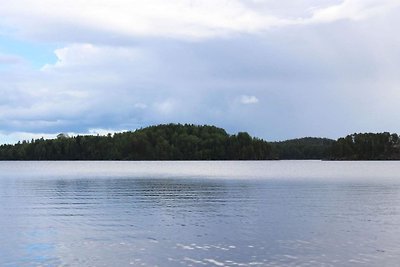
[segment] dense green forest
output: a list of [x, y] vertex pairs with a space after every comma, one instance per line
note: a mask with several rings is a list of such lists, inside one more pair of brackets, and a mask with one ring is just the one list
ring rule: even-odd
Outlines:
[[113, 135], [99, 136], [80, 135], [73, 137], [68, 137], [60, 134], [57, 139], [44, 140], [40, 139], [22, 142], [15, 145], [0, 145], [0, 160], [242, 160], [252, 160], [271, 159], [271, 145], [265, 141], [257, 138], [252, 138], [248, 133], [240, 132], [235, 135], [230, 135], [223, 129], [212, 126], [205, 126], [172, 124], [147, 127], [131, 132], [117, 133]]
[[338, 160], [393, 160], [400, 159], [400, 142], [398, 134], [391, 134], [387, 132], [383, 133], [362, 133], [349, 135], [343, 138], [339, 138], [332, 146], [330, 158]]
[[41, 139], [19, 142], [14, 145], [0, 145], [0, 160], [258, 160], [281, 159], [310, 159], [343, 160], [369, 160], [400, 159], [400, 141], [397, 134], [383, 133], [374, 133], [352, 134], [337, 140], [309, 137], [278, 142], [268, 142], [258, 138], [252, 137], [246, 132], [230, 135], [225, 130], [214, 126], [185, 124], [167, 124], [148, 127], [129, 132], [110, 134], [103, 136], [81, 135], [71, 137], [61, 134], [55, 139]]
[[272, 147], [274, 158], [281, 159], [326, 159], [330, 157], [331, 151], [332, 146], [335, 141], [331, 139], [310, 137], [304, 137], [306, 138], [295, 139], [278, 142], [274, 142], [270, 143]]

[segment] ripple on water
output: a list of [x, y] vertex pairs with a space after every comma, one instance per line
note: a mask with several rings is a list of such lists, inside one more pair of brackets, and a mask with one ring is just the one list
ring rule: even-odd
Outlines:
[[[4, 163], [0, 163], [0, 241], [8, 246], [0, 246], [0, 266], [218, 266], [396, 266], [400, 260], [400, 182], [396, 180], [364, 181], [360, 179], [355, 166], [354, 180], [343, 181], [342, 177], [324, 180], [301, 177], [302, 170], [298, 170], [298, 175], [291, 173], [293, 179], [270, 179], [271, 172], [279, 166], [285, 170], [303, 164], [302, 168], [318, 168], [319, 163], [270, 163], [266, 162], [242, 164], [238, 173], [247, 174], [243, 177], [221, 178], [216, 175], [207, 176], [207, 164], [203, 162], [201, 171], [195, 163], [171, 163], [168, 170], [180, 175], [165, 178], [155, 175], [136, 176], [135, 169], [157, 169], [159, 164], [165, 167], [167, 163], [134, 163], [118, 164], [102, 163], [87, 163], [93, 170], [76, 171], [83, 163], [56, 164], [56, 173], [51, 162], [46, 164], [41, 177], [29, 176], [24, 164], [12, 172], [5, 170]], [[231, 163], [212, 163], [211, 168], [217, 173], [233, 173], [232, 169], [239, 170]], [[320, 167], [317, 173], [327, 177], [338, 172], [335, 168]], [[392, 163], [390, 168], [400, 171], [400, 167]], [[124, 169], [121, 174], [120, 166], [127, 166], [129, 172]], [[111, 175], [114, 167], [119, 175]], [[348, 165], [334, 165], [349, 169]], [[25, 169], [24, 173], [18, 173], [18, 169]]]

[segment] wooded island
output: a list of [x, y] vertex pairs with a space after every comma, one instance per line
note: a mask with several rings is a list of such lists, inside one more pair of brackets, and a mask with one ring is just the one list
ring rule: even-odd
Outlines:
[[356, 160], [391, 160], [400, 159], [400, 141], [397, 134], [383, 133], [374, 133], [352, 134], [337, 140], [322, 138], [309, 137], [278, 142], [268, 142], [259, 138], [251, 137], [247, 132], [242, 132], [232, 135], [228, 134], [224, 129], [213, 126], [186, 124], [164, 124], [122, 133], [109, 134], [106, 136], [80, 135], [72, 137], [62, 134], [58, 135], [56, 139], [40, 139], [19, 142], [13, 145], [0, 145], [0, 160], [264, 160], [297, 159]]

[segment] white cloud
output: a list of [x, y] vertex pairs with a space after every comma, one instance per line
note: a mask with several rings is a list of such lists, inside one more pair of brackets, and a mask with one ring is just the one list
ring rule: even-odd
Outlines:
[[[25, 11], [22, 17], [23, 3], [30, 7], [30, 2], [14, 0], [15, 8], [8, 2], [0, 10], [0, 21], [15, 21], [14, 28], [41, 36], [38, 30], [46, 31], [47, 37], [53, 41], [66, 37], [73, 42], [65, 44], [61, 41], [55, 52], [57, 60], [39, 70], [33, 69], [25, 62], [0, 70], [0, 124], [4, 133], [19, 132], [56, 134], [62, 132], [88, 133], [95, 129], [132, 129], [157, 123], [184, 122], [215, 124], [226, 128], [230, 131], [247, 130], [265, 138], [310, 135], [336, 135], [360, 130], [359, 126], [389, 125], [396, 128], [400, 82], [396, 71], [400, 66], [399, 36], [395, 26], [400, 22], [396, 13], [389, 11], [397, 5], [392, 1], [351, 1], [321, 0], [322, 4], [302, 14], [302, 6], [286, 15], [285, 10], [276, 11], [267, 8], [276, 1], [215, 1], [216, 8], [212, 1], [194, 2], [191, 11], [196, 13], [198, 8], [209, 9], [212, 16], [222, 17], [208, 20], [207, 15], [200, 12], [197, 18], [176, 16], [172, 20], [168, 8], [163, 12], [148, 12], [126, 19], [131, 27], [119, 26], [119, 15], [127, 17], [135, 6], [141, 7], [141, 1], [79, 1], [75, 3], [57, 0], [37, 2], [40, 7], [32, 7], [32, 12]], [[257, 34], [234, 35], [242, 32], [257, 33], [269, 27], [278, 27], [289, 24], [298, 24], [302, 27], [286, 27]], [[89, 14], [98, 8], [100, 14], [106, 4], [111, 5], [110, 12], [104, 19]], [[265, 14], [280, 18], [272, 23], [254, 20]], [[386, 110], [384, 120], [373, 117], [366, 108], [375, 107], [375, 115]], [[190, 6], [187, 1], [160, 3], [158, 9], [170, 4]], [[248, 21], [225, 15], [237, 9], [237, 18], [249, 13]], [[127, 35], [130, 42], [118, 42], [112, 38]], [[206, 38], [199, 42], [188, 42], [180, 38]], [[166, 36], [175, 38], [141, 38], [140, 35]], [[299, 0], [305, 7], [311, 6], [313, 0]], [[342, 19], [357, 21], [349, 23], [328, 23]], [[232, 38], [209, 38], [233, 33]], [[53, 3], [59, 4], [59, 10], [50, 10]], [[138, 31], [135, 19], [146, 30]], [[256, 123], [262, 120], [269, 122], [264, 124]], [[317, 27], [310, 23], [323, 23]], [[386, 12], [387, 16], [378, 16]]]
[[240, 97], [240, 103], [247, 105], [250, 104], [255, 104], [259, 102], [259, 99], [255, 96], [243, 95], [241, 96]]
[[[43, 138], [44, 139], [55, 139], [60, 132], [52, 134], [46, 133], [19, 132], [15, 132], [9, 133], [0, 131], [0, 145], [5, 144], [14, 144], [18, 142], [35, 140]], [[119, 133], [129, 131], [124, 129], [113, 129], [93, 128], [83, 132], [62, 132], [71, 138], [78, 135], [96, 135], [105, 136], [109, 134]], [[131, 130], [136, 130], [134, 129], [128, 129]]]
[[3, 144], [14, 144], [20, 141], [31, 141], [31, 139], [38, 139], [42, 138], [47, 139], [51, 139], [56, 137], [57, 136], [53, 134], [41, 133], [21, 132], [5, 133], [4, 133], [0, 132], [0, 145]]
[[72, 27], [77, 27], [77, 31], [84, 29], [105, 32], [125, 36], [137, 35], [142, 36], [166, 36], [190, 38], [199, 38], [226, 34], [232, 32], [251, 32], [284, 23], [282, 20], [268, 14], [261, 14], [247, 6], [239, 0], [203, 0], [199, 1], [187, 0], [172, 0], [168, 1], [156, 0], [116, 0], [111, 2], [107, 0], [76, 0], [72, 2], [65, 0], [40, 0], [33, 3], [27, 0], [15, 0], [11, 2], [2, 3], [0, 14], [3, 18], [2, 20], [22, 33], [28, 35], [33, 32], [46, 35], [46, 31], [53, 33]]
[[[288, 136], [319, 135], [340, 131], [345, 134], [356, 129], [368, 112], [363, 107], [377, 106], [375, 110], [390, 110], [391, 115], [395, 116], [400, 95], [396, 89], [400, 84], [394, 70], [398, 68], [400, 56], [393, 47], [394, 35], [375, 35], [378, 31], [372, 31], [366, 40], [354, 34], [355, 29], [341, 29], [340, 34], [329, 34], [329, 38], [317, 34], [305, 26], [301, 32], [297, 30], [281, 33], [272, 33], [265, 38], [257, 37], [230, 40], [222, 39], [199, 43], [175, 41], [158, 41], [157, 45], [144, 43], [134, 47], [111, 46], [90, 44], [71, 44], [56, 50], [57, 61], [39, 70], [1, 72], [0, 124], [4, 133], [16, 132], [57, 134], [61, 132], [74, 133], [88, 133], [95, 129], [132, 129], [158, 123], [179, 122], [214, 124], [226, 128], [230, 131], [245, 130], [269, 139], [274, 136], [280, 139]], [[362, 123], [380, 125], [385, 121], [370, 116]], [[374, 53], [382, 56], [381, 50], [387, 54], [383, 61], [375, 59]], [[388, 115], [385, 124], [394, 125], [396, 120]], [[387, 83], [370, 83], [378, 78]], [[394, 74], [388, 78], [388, 65]], [[265, 120], [269, 124], [258, 124], [259, 120]], [[373, 40], [379, 40], [379, 47], [375, 46]], [[20, 140], [19, 135], [12, 140]], [[357, 36], [352, 40], [349, 36]]]
[[296, 8], [294, 14], [287, 14], [278, 9], [275, 1], [221, 0], [113, 0], [77, 0], [73, 1], [61, 0], [38, 0], [34, 2], [27, 0], [4, 1], [0, 10], [0, 24], [6, 25], [16, 34], [55, 41], [65, 40], [71, 42], [87, 41], [94, 42], [99, 40], [111, 43], [120, 38], [138, 36], [158, 36], [189, 39], [208, 38], [216, 36], [223, 36], [239, 33], [257, 33], [276, 27], [314, 23], [324, 23], [344, 19], [358, 20], [386, 13], [400, 5], [399, 0], [345, 0], [340, 2], [331, 0], [319, 1], [299, 1], [298, 3], [279, 1], [279, 4], [289, 10]]
[[69, 136], [86, 135], [84, 134], [96, 135], [105, 136], [109, 134], [119, 133], [129, 131], [127, 130], [123, 130], [109, 129], [96, 128], [92, 129], [89, 129], [87, 132], [83, 133], [69, 133]]
[[[180, 80], [176, 77], [182, 73], [169, 62], [162, 62], [158, 55], [143, 48], [133, 47], [122, 47], [100, 46], [89, 44], [73, 44], [56, 50], [57, 61], [53, 64], [48, 64], [39, 70], [30, 70], [24, 75], [0, 72], [1, 79], [0, 92], [3, 96], [0, 100], [0, 123], [4, 132], [46, 132], [50, 133], [69, 132], [87, 133], [94, 129], [109, 129], [133, 129], [140, 126], [156, 123], [176, 115], [178, 101], [175, 97], [179, 90], [175, 88], [166, 88], [172, 86], [170, 80]], [[18, 74], [21, 70], [15, 70]]]
[[315, 10], [309, 22], [313, 23], [324, 22], [331, 22], [344, 19], [355, 20], [360, 20], [379, 15], [383, 15], [393, 9], [400, 7], [400, 1], [396, 0], [344, 0], [342, 3], [328, 7], [320, 9]]
[[[146, 54], [146, 51], [133, 47], [107, 46], [95, 45], [87, 43], [74, 43], [64, 47], [56, 49], [54, 53], [56, 56], [57, 60], [55, 64], [47, 64], [41, 69], [45, 71], [50, 71], [56, 68], [70, 69], [75, 68], [79, 68], [81, 69], [86, 66], [90, 66], [90, 68], [96, 67], [122, 65], [126, 65], [144, 60], [150, 61], [151, 59], [150, 55]], [[115, 71], [115, 69], [111, 69], [109, 70]]]

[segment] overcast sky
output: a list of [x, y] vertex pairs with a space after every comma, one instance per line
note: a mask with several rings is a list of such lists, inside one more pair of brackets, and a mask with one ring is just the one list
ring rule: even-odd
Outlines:
[[160, 123], [181, 123], [212, 124], [226, 129], [231, 133], [243, 131], [268, 140], [278, 140], [307, 136], [321, 136], [334, 138], [355, 132], [400, 132], [400, 0], [167, 0], [16, 0], [10, 1], [0, 0], [0, 144], [29, 138], [52, 137], [61, 132], [74, 133], [104, 133], [134, 129]]

